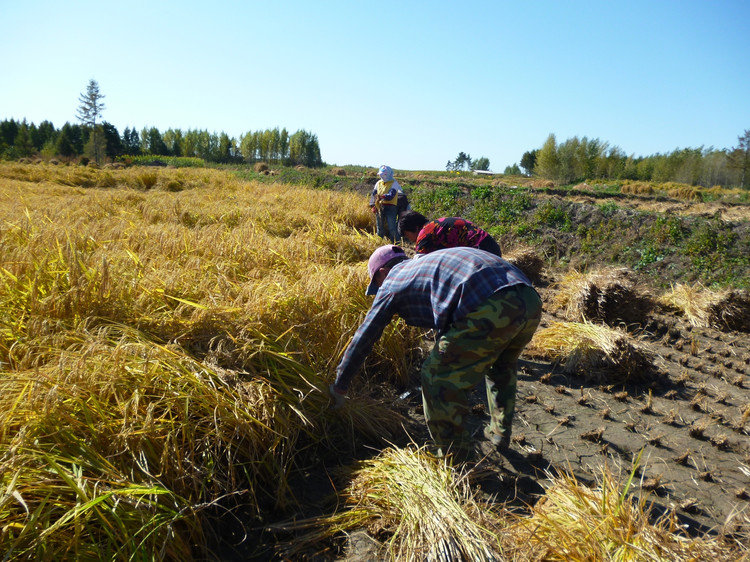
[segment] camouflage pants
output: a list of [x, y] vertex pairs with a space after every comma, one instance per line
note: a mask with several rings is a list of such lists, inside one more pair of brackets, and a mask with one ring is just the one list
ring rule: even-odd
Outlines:
[[471, 449], [471, 438], [464, 422], [469, 413], [468, 394], [485, 376], [491, 421], [489, 430], [509, 437], [514, 412], [517, 377], [517, 361], [523, 349], [533, 336], [541, 318], [541, 300], [534, 289], [525, 285], [517, 285], [498, 291], [476, 310], [451, 326], [439, 339], [423, 365], [421, 374], [424, 410], [427, 426], [436, 445], [444, 452], [449, 448], [467, 450]]

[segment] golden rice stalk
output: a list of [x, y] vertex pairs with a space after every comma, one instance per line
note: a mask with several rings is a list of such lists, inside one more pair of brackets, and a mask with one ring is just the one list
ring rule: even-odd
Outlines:
[[711, 291], [699, 283], [691, 285], [683, 284], [673, 285], [669, 291], [660, 297], [659, 302], [663, 305], [682, 313], [690, 324], [697, 327], [711, 327], [719, 329], [750, 331], [750, 296], [747, 292], [730, 289], [719, 291]]
[[622, 382], [626, 380], [649, 380], [654, 374], [654, 354], [625, 331], [587, 322], [554, 322], [547, 327], [537, 331], [525, 350], [526, 354], [542, 357], [562, 364], [565, 373], [581, 375], [587, 379], [609, 384]]
[[[286, 480], [293, 466], [313, 463], [315, 448], [325, 441], [329, 449], [342, 448], [357, 431], [383, 440], [401, 427], [401, 418], [373, 400], [352, 398], [350, 406], [339, 412], [331, 412], [326, 381], [267, 338], [256, 340], [253, 377], [211, 368], [194, 360], [177, 347], [154, 344], [126, 327], [111, 326], [80, 334], [78, 343], [59, 353], [56, 362], [29, 372], [5, 372], [0, 378], [0, 498], [0, 528], [11, 529], [6, 546], [20, 552], [85, 550], [98, 543], [103, 550], [136, 539], [153, 551], [154, 540], [183, 560], [181, 543], [201, 545], [197, 512], [226, 495], [241, 494], [248, 505], [260, 508], [260, 500], [282, 507], [293, 498]], [[175, 536], [175, 528], [191, 531]], [[113, 525], [118, 533], [106, 532]]]
[[447, 562], [458, 560], [486, 561], [503, 559], [499, 545], [498, 530], [501, 520], [490, 508], [480, 506], [474, 499], [467, 473], [451, 467], [445, 459], [436, 458], [424, 448], [389, 448], [381, 452], [376, 458], [362, 462], [345, 492], [347, 509], [332, 516], [297, 522], [285, 527], [286, 530], [314, 529], [308, 535], [295, 539], [294, 544], [285, 545], [286, 555], [294, 554], [338, 533], [365, 527], [371, 535], [390, 537], [382, 547], [388, 559], [410, 561], [430, 560]]
[[5, 458], [0, 462], [0, 523], [2, 527], [0, 549], [8, 560], [97, 560], [138, 559], [191, 560], [195, 549], [203, 540], [198, 513], [202, 508], [169, 490], [155, 480], [150, 483], [133, 483], [127, 473], [119, 472], [109, 459], [79, 437], [78, 448], [69, 450], [73, 457], [61, 452], [55, 453], [35, 445], [16, 450], [13, 459]]
[[576, 322], [589, 321], [601, 321], [611, 325], [624, 324], [643, 324], [654, 304], [654, 299], [645, 291], [640, 288], [630, 270], [623, 268], [603, 268], [585, 272], [571, 270], [553, 285], [553, 297], [550, 303], [550, 311], [560, 311], [565, 319]]
[[595, 488], [580, 484], [571, 474], [549, 475], [551, 482], [544, 496], [532, 507], [530, 516], [514, 516], [515, 522], [510, 524], [503, 534], [503, 546], [510, 560], [559, 560], [587, 562], [662, 560], [679, 561], [712, 560], [718, 562], [726, 562], [749, 559], [747, 549], [730, 545], [711, 535], [688, 537], [669, 515], [654, 522], [645, 498], [635, 500], [628, 496], [629, 481], [622, 485], [605, 467]]

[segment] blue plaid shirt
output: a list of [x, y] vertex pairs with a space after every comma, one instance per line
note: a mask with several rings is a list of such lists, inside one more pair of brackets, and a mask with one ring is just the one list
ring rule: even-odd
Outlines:
[[528, 278], [517, 268], [506, 261], [488, 252], [474, 248], [460, 247], [436, 251], [419, 258], [404, 261], [394, 266], [379, 289], [374, 301], [363, 322], [357, 330], [337, 368], [336, 387], [341, 390], [348, 390], [349, 383], [394, 315], [398, 314], [408, 325], [445, 331], [455, 322], [475, 310], [488, 298], [498, 290], [519, 284], [532, 285]]

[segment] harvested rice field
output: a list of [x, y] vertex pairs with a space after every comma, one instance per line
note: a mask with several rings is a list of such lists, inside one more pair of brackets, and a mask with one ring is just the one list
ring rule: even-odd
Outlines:
[[[750, 301], [744, 288], [703, 284], [688, 273], [665, 284], [623, 263], [574, 264], [547, 251], [558, 235], [546, 230], [538, 246], [503, 232], [503, 254], [530, 275], [545, 304], [542, 324], [521, 359], [512, 443], [508, 449], [496, 451], [481, 433], [487, 417], [483, 388], [474, 391], [469, 423], [476, 435], [477, 461], [457, 464], [435, 456], [424, 424], [419, 383], [420, 358], [430, 349], [433, 335], [393, 321], [355, 381], [345, 408], [334, 412], [326, 393], [340, 356], [368, 308], [366, 259], [383, 242], [374, 235], [374, 220], [362, 196], [368, 187], [321, 189], [316, 181], [276, 182], [216, 169], [90, 168], [0, 162], [0, 552], [6, 560], [303, 560], [352, 562], [390, 560], [750, 560]], [[747, 229], [746, 208], [728, 205], [734, 234]]]

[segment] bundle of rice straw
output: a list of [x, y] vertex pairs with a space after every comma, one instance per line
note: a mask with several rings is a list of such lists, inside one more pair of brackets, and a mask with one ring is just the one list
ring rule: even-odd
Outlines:
[[612, 326], [621, 324], [632, 325], [643, 325], [656, 302], [649, 293], [640, 287], [632, 271], [625, 268], [604, 268], [585, 273], [573, 269], [553, 286], [555, 293], [551, 303], [551, 311], [561, 311], [565, 319], [576, 322], [587, 321], [600, 321]]
[[503, 254], [503, 258], [520, 269], [532, 282], [537, 283], [542, 280], [542, 275], [545, 265], [544, 261], [532, 248], [523, 246], [518, 246]]
[[293, 522], [285, 527], [275, 526], [280, 530], [311, 530], [308, 534], [295, 537], [294, 541], [281, 546], [287, 559], [299, 559], [299, 553], [312, 548], [338, 533], [365, 528], [370, 535], [385, 539], [376, 559], [389, 560], [449, 562], [460, 560], [487, 562], [505, 559], [500, 549], [501, 510], [494, 510], [491, 505], [479, 503], [475, 497], [468, 471], [450, 466], [446, 459], [433, 456], [424, 448], [386, 448], [375, 458], [362, 462], [353, 474], [350, 486], [345, 491], [347, 509], [332, 515]]
[[531, 516], [518, 516], [517, 523], [507, 528], [503, 534], [506, 560], [627, 561], [660, 560], [687, 562], [698, 560], [710, 560], [714, 562], [748, 561], [748, 549], [708, 533], [696, 537], [688, 536], [678, 524], [672, 514], [668, 513], [656, 520], [645, 498], [636, 499], [628, 495], [631, 482], [622, 483], [606, 467], [594, 488], [581, 483], [571, 474], [550, 475], [551, 484], [546, 493], [533, 507]]
[[565, 373], [583, 376], [588, 381], [594, 381], [601, 384], [616, 384], [628, 381], [648, 381], [653, 379], [657, 370], [654, 364], [655, 355], [625, 331], [584, 321], [580, 323], [576, 322], [555, 322], [537, 332], [523, 353], [532, 356], [542, 357], [562, 364]]
[[682, 313], [690, 324], [697, 327], [710, 327], [722, 330], [750, 331], [750, 295], [745, 291], [730, 289], [716, 292], [708, 290], [700, 282], [691, 286], [683, 284], [679, 284], [672, 286], [671, 290], [659, 299], [660, 304]]

